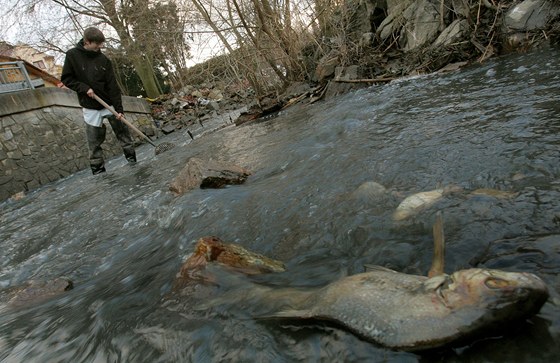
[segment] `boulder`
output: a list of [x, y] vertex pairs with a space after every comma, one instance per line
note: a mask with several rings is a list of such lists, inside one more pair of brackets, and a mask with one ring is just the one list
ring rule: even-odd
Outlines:
[[190, 190], [197, 188], [221, 188], [227, 185], [235, 185], [244, 183], [251, 172], [243, 167], [223, 162], [211, 160], [204, 160], [197, 158], [190, 158], [184, 167], [170, 184], [169, 189], [176, 195], [181, 195]]
[[401, 32], [401, 39], [400, 46], [405, 51], [409, 51], [423, 46], [434, 40], [439, 33], [440, 19], [439, 9], [430, 0], [420, 0], [408, 6], [403, 15], [406, 20], [406, 22]]
[[384, 41], [388, 39], [393, 33], [395, 33], [401, 29], [405, 22], [405, 18], [403, 16], [404, 11], [415, 1], [413, 0], [387, 0], [387, 16], [382, 22], [377, 30], [378, 36]]
[[549, 21], [560, 14], [560, 5], [557, 1], [543, 0], [526, 0], [509, 9], [506, 14], [504, 20], [504, 25], [508, 31], [529, 31], [539, 29], [543, 29], [547, 26]]
[[382, 22], [377, 30], [378, 35], [382, 41], [389, 41], [393, 35], [399, 38], [399, 45], [402, 50], [406, 51], [410, 51], [426, 45], [434, 40], [438, 34], [441, 21], [438, 6], [432, 1], [426, 0], [406, 1], [387, 1], [388, 16]]
[[452, 0], [451, 4], [451, 8], [452, 12], [458, 15], [463, 18], [468, 18], [470, 13], [469, 1], [467, 0]]
[[316, 69], [315, 68], [314, 81], [321, 82], [334, 75], [336, 67], [340, 64], [340, 61], [336, 55], [332, 54], [328, 54], [322, 58], [319, 62]]
[[467, 19], [456, 19], [442, 32], [434, 42], [434, 46], [444, 46], [452, 44], [464, 39], [468, 36], [469, 25]]

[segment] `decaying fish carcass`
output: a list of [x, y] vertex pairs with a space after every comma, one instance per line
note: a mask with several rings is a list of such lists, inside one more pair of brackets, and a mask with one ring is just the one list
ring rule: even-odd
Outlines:
[[[434, 228], [434, 261], [428, 277], [406, 274], [380, 267], [371, 268], [368, 272], [345, 277], [317, 289], [280, 288], [254, 285], [252, 296], [262, 307], [259, 319], [320, 320], [332, 321], [367, 340], [398, 350], [415, 351], [436, 348], [478, 337], [513, 322], [530, 317], [538, 312], [549, 296], [547, 287], [541, 279], [533, 274], [478, 268], [461, 270], [448, 275], [443, 272], [444, 248], [443, 225], [441, 214], [438, 214]], [[265, 257], [242, 249], [243, 253], [238, 253], [237, 247], [232, 249], [218, 240], [202, 239], [197, 246], [197, 251], [184, 266], [180, 276], [186, 276], [193, 270], [193, 266], [204, 266], [209, 262], [215, 261], [242, 271], [261, 271], [262, 266], [272, 266]], [[239, 297], [233, 295], [219, 298], [215, 301], [231, 301]]]
[[506, 272], [497, 270], [479, 269], [460, 270], [450, 275], [438, 275], [432, 278], [406, 274], [381, 268], [376, 270], [343, 278], [315, 291], [272, 290], [265, 294], [267, 301], [287, 301], [291, 308], [273, 313], [269, 317], [297, 319], [314, 319], [334, 321], [364, 338], [390, 348], [411, 351], [435, 348], [460, 340], [467, 339], [483, 334], [503, 324], [525, 318], [537, 313], [548, 298], [547, 286], [534, 274]]

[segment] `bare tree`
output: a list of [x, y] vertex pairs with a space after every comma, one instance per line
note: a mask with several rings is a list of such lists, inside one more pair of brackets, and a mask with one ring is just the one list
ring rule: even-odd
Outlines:
[[[189, 56], [189, 49], [184, 37], [185, 12], [172, 0], [163, 2], [155, 0], [15, 0], [18, 5], [13, 7], [13, 12], [28, 16], [35, 15], [42, 23], [35, 23], [34, 35], [43, 45], [59, 51], [69, 46], [67, 34], [72, 34], [76, 37], [88, 26], [95, 25], [103, 29], [109, 35], [109, 41], [115, 43], [115, 48], [121, 48], [132, 63], [142, 82], [146, 94], [150, 97], [156, 97], [161, 94], [154, 70], [157, 66], [169, 70], [184, 66], [185, 58]], [[54, 24], [50, 24], [50, 16], [60, 19]], [[60, 42], [58, 37], [63, 32], [65, 42]], [[41, 16], [36, 16], [39, 9], [43, 10]], [[43, 11], [49, 7], [48, 13]], [[38, 29], [43, 29], [42, 34]]]
[[306, 0], [191, 0], [200, 13], [205, 22], [212, 28], [232, 57], [236, 60], [232, 67], [236, 68], [251, 84], [259, 94], [266, 91], [271, 84], [285, 85], [292, 81], [301, 79], [305, 71], [304, 62], [301, 61], [301, 50], [309, 39], [310, 22], [313, 18], [310, 14], [311, 7]]

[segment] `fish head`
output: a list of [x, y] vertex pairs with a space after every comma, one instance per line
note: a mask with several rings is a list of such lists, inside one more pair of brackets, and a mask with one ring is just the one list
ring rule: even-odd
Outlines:
[[443, 279], [439, 277], [441, 283], [435, 289], [444, 305], [451, 310], [453, 314], [461, 318], [466, 329], [474, 330], [485, 327], [491, 328], [496, 325], [527, 318], [537, 313], [550, 296], [546, 285], [540, 278], [533, 274], [524, 272], [509, 272], [498, 270], [475, 268], [458, 271]]

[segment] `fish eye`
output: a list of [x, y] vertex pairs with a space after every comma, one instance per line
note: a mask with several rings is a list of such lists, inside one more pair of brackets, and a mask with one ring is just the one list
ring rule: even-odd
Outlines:
[[486, 279], [485, 284], [488, 288], [493, 289], [497, 289], [504, 288], [510, 286], [509, 282], [506, 280], [498, 278], [493, 277], [489, 277], [491, 278]]

